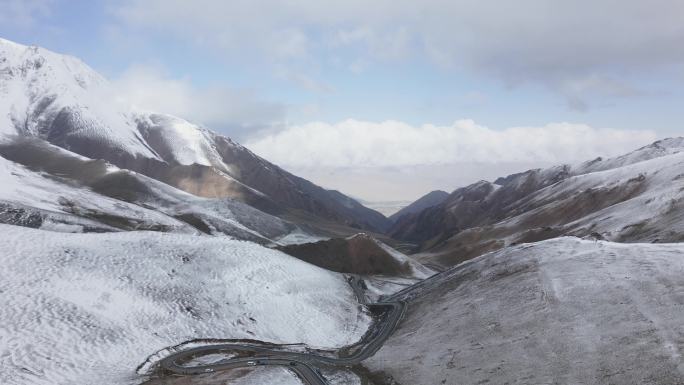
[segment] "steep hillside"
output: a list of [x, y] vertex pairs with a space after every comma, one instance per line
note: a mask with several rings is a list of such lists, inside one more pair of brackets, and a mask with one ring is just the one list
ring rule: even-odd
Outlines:
[[408, 312], [397, 330], [375, 356], [363, 363], [375, 373], [376, 384], [547, 384], [679, 384], [684, 382], [681, 354], [684, 349], [684, 331], [680, 325], [684, 313], [684, 247], [678, 244], [660, 245], [633, 244], [629, 245], [562, 238], [514, 247], [486, 255], [456, 267], [444, 274], [441, 284], [409, 300]]
[[405, 215], [414, 214], [424, 210], [428, 208], [439, 204], [445, 201], [449, 197], [449, 193], [439, 190], [435, 190], [423, 196], [400, 210], [389, 217], [390, 221], [395, 222], [400, 218]]
[[339, 193], [334, 194], [301, 178], [295, 176], [259, 157], [230, 139], [171, 115], [133, 110], [123, 102], [119, 102], [107, 81], [78, 59], [54, 53], [42, 48], [24, 46], [0, 39], [0, 136], [6, 138], [13, 135], [29, 136], [37, 138], [91, 159], [103, 159], [123, 169], [133, 170], [196, 195], [211, 198], [234, 198], [274, 215], [284, 216], [293, 210], [304, 211], [324, 220], [333, 221], [345, 226], [378, 231], [384, 230], [389, 222], [380, 214], [359, 204], [349, 206], [340, 201]]
[[358, 234], [347, 238], [339, 238], [319, 241], [314, 243], [307, 243], [288, 245], [278, 248], [283, 252], [305, 261], [332, 271], [364, 275], [375, 275], [400, 276], [414, 278], [424, 278], [431, 275], [431, 271], [410, 258], [366, 234]]
[[598, 159], [575, 166], [565, 165], [543, 170], [533, 170], [499, 179], [493, 183], [483, 181], [454, 191], [445, 202], [398, 221], [392, 229], [392, 235], [396, 238], [419, 244], [427, 260], [448, 266], [492, 250], [516, 243], [537, 241], [564, 235], [587, 236], [621, 242], [672, 242], [682, 240], [683, 217], [678, 214], [683, 198], [684, 179], [681, 175], [681, 168], [684, 161], [684, 140], [678, 138], [660, 141], [629, 154], [611, 159]]
[[240, 202], [228, 199], [213, 199], [197, 197], [142, 175], [110, 165], [101, 160], [90, 160], [37, 139], [23, 138], [10, 143], [0, 141], [0, 178], [4, 181], [0, 191], [0, 222], [67, 232], [97, 232], [131, 230], [152, 230], [170, 232], [220, 234], [265, 244], [271, 243], [289, 234], [298, 232], [297, 227], [278, 218], [264, 213]]
[[0, 251], [3, 267], [0, 271], [0, 313], [0, 339], [3, 352], [3, 363], [0, 367], [0, 384], [128, 384], [141, 382], [134, 369], [150, 355], [164, 348], [198, 338], [256, 339], [278, 343], [303, 343], [316, 347], [334, 348], [357, 342], [365, 332], [371, 320], [357, 300], [343, 276], [316, 267], [279, 252], [247, 242], [229, 240], [224, 237], [206, 237], [148, 232], [133, 232], [98, 234], [63, 234], [0, 224]]

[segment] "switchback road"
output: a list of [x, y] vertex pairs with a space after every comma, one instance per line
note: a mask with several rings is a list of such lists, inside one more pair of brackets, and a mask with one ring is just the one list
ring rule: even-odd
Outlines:
[[[395, 329], [405, 312], [406, 306], [405, 300], [412, 292], [436, 284], [436, 278], [443, 276], [448, 272], [444, 271], [373, 303], [367, 303], [361, 279], [355, 276], [348, 277], [348, 281], [360, 303], [382, 312], [382, 316], [378, 319], [359, 343], [338, 351], [319, 353], [312, 351], [299, 352], [287, 350], [288, 346], [271, 345], [252, 343], [224, 343], [195, 347], [174, 353], [160, 360], [159, 365], [165, 372], [177, 375], [197, 375], [232, 369], [268, 365], [284, 366], [292, 370], [308, 385], [328, 385], [318, 366], [349, 367], [361, 362], [375, 354]], [[218, 353], [230, 353], [237, 356], [214, 363], [192, 365], [187, 363], [199, 357]]]

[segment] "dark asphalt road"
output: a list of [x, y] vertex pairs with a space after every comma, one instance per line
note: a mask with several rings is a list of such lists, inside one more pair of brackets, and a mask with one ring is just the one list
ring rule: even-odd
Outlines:
[[[419, 282], [375, 303], [368, 303], [359, 277], [353, 276], [348, 277], [348, 281], [360, 303], [370, 307], [386, 308], [382, 318], [377, 321], [359, 344], [355, 345], [352, 354], [344, 353], [340, 350], [329, 356], [312, 352], [295, 352], [287, 351], [285, 346], [238, 343], [215, 344], [188, 349], [170, 355], [161, 360], [159, 364], [162, 369], [177, 375], [194, 375], [232, 369], [266, 365], [275, 365], [284, 366], [292, 370], [308, 385], [324, 385], [328, 384], [316, 365], [349, 367], [359, 363], [375, 354], [395, 329], [405, 312], [406, 307], [405, 300], [413, 291], [427, 287], [439, 277], [444, 277], [445, 271]], [[240, 352], [250, 356], [230, 359], [215, 363], [202, 365], [188, 366], [179, 363], [188, 361], [193, 358], [221, 352]]]

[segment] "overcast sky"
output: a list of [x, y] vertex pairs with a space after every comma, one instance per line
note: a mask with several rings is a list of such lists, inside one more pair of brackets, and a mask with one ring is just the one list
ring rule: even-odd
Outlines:
[[684, 22], [684, 2], [677, 0], [521, 0], [513, 1], [413, 0], [188, 1], [162, 0], [81, 1], [73, 0], [0, 0], [0, 37], [78, 56], [109, 79], [135, 105], [185, 117], [239, 140], [260, 155], [315, 182], [370, 200], [412, 199], [435, 188], [448, 190], [479, 179], [488, 179], [525, 168], [618, 154], [663, 137], [684, 133]]

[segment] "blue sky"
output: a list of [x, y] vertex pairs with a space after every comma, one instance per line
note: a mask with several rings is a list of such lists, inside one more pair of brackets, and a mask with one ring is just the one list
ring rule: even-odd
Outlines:
[[[679, 134], [683, 128], [684, 28], [680, 20], [684, 7], [678, 0], [562, 1], [521, 0], [517, 2], [428, 0], [424, 1], [276, 1], [272, 0], [232, 1], [121, 0], [116, 1], [46, 0], [0, 0], [0, 37], [77, 56], [134, 97], [134, 104], [174, 113], [206, 125], [260, 149], [262, 154], [297, 172], [321, 181], [320, 175], [341, 175], [340, 170], [379, 167], [389, 167], [371, 156], [354, 152], [366, 142], [349, 144], [348, 154], [323, 170], [302, 169], [300, 159], [277, 155], [289, 151], [288, 132], [318, 121], [310, 136], [314, 142], [319, 133], [337, 129], [349, 118], [363, 126], [356, 140], [371, 140], [362, 134], [386, 120], [409, 125], [419, 133], [426, 124], [456, 128], [455, 121], [470, 119], [482, 128], [482, 146], [488, 145], [487, 135], [501, 133], [512, 127], [530, 128], [522, 136], [541, 128], [549, 132], [549, 141], [553, 141], [553, 123], [566, 122], [598, 131], [612, 129], [637, 138], [604, 150], [609, 156], [651, 138]], [[542, 164], [579, 159], [555, 159], [532, 149], [528, 158], [515, 159], [521, 164]], [[407, 164], [418, 168], [453, 163], [453, 159], [425, 161], [420, 155]], [[441, 178], [405, 194], [407, 198], [445, 183]], [[325, 181], [333, 187], [349, 190], [352, 184], [337, 177]], [[354, 193], [377, 199], [380, 190], [400, 188], [394, 185], [367, 192], [355, 189]], [[484, 178], [507, 169], [495, 158]], [[455, 175], [446, 190], [473, 179]], [[389, 152], [406, 148], [406, 144], [374, 151]], [[566, 140], [582, 147], [586, 137]], [[184, 93], [183, 98], [168, 98], [172, 92]], [[577, 157], [588, 155], [579, 148]], [[307, 159], [315, 154], [300, 153]], [[191, 100], [180, 106], [178, 100]]]

